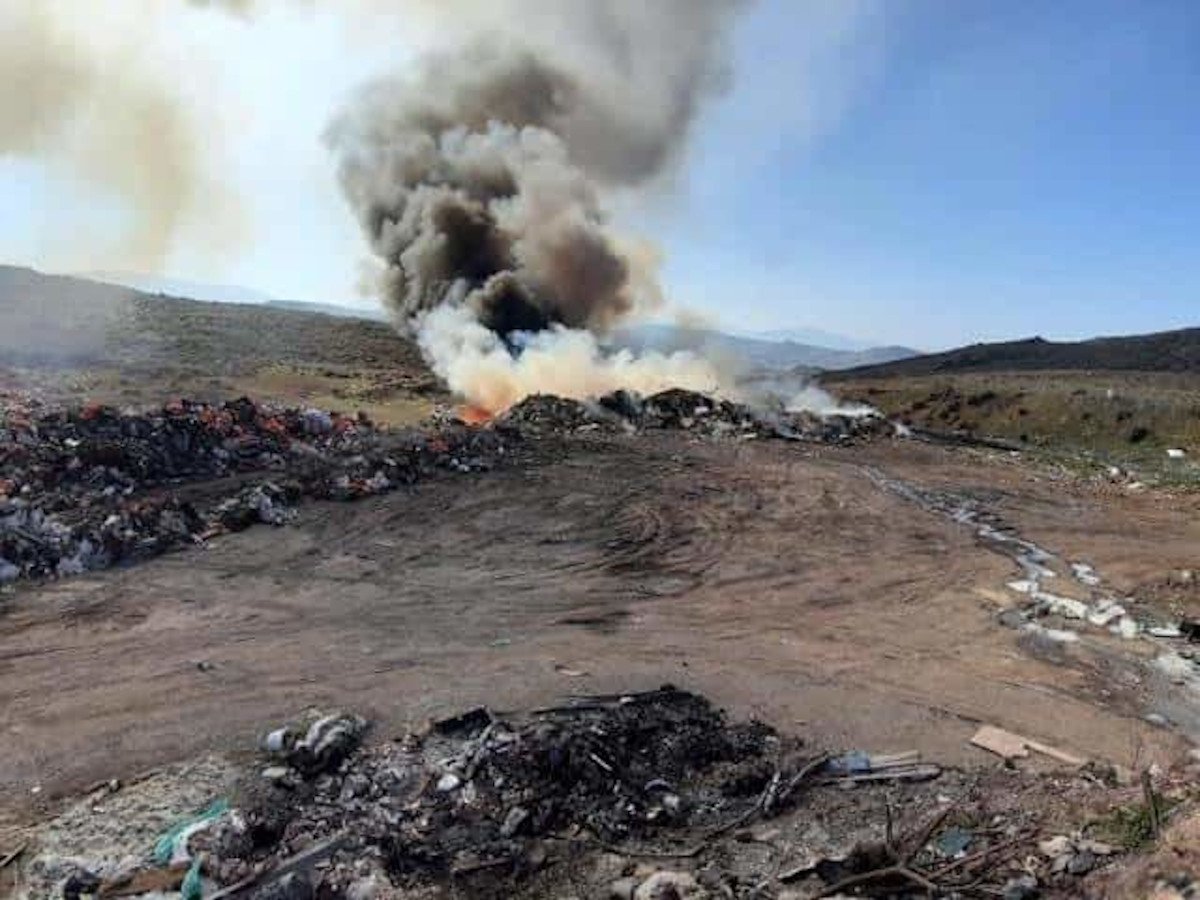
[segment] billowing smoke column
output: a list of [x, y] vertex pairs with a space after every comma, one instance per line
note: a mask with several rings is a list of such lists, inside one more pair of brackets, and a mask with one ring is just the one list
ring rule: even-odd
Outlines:
[[[701, 101], [724, 84], [725, 37], [738, 0], [511, 1], [500, 5], [510, 23], [530, 26], [518, 39], [511, 30], [474, 35], [457, 48], [425, 57], [415, 76], [370, 85], [329, 130], [329, 141], [339, 157], [341, 182], [382, 267], [377, 286], [398, 323], [415, 331], [430, 362], [451, 388], [473, 403], [496, 411], [537, 390], [581, 398], [621, 387], [655, 390], [673, 385], [717, 391], [722, 380], [715, 367], [689, 354], [632, 356], [603, 354], [594, 336], [632, 312], [660, 303], [652, 249], [614, 234], [601, 202], [608, 193], [636, 188], [663, 176], [678, 159]], [[462, 13], [475, 6], [450, 3]]]

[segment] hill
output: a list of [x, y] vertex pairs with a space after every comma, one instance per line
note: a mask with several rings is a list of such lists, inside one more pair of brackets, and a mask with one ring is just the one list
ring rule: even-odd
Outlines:
[[750, 368], [809, 371], [846, 369], [903, 359], [916, 355], [917, 351], [903, 347], [878, 347], [861, 350], [847, 350], [802, 343], [788, 339], [780, 340], [734, 335], [719, 331], [699, 328], [682, 328], [668, 325], [645, 324], [618, 330], [613, 336], [612, 344], [639, 352], [650, 349], [667, 351], [684, 348], [697, 350], [713, 356], [728, 358]]
[[1200, 373], [1200, 327], [1137, 336], [1105, 337], [1076, 342], [1053, 342], [1038, 337], [1014, 342], [976, 344], [941, 353], [923, 355], [876, 365], [863, 365], [839, 373], [839, 379], [913, 377], [943, 374], [1048, 371], [1130, 371]]
[[73, 277], [49, 275], [25, 268], [0, 266], [0, 388], [32, 392], [51, 402], [93, 399], [125, 405], [155, 404], [170, 398], [223, 399], [243, 393], [262, 399], [366, 410], [384, 421], [406, 421], [416, 413], [427, 414], [438, 388], [415, 345], [381, 322], [287, 309], [269, 304], [218, 303], [166, 297]]

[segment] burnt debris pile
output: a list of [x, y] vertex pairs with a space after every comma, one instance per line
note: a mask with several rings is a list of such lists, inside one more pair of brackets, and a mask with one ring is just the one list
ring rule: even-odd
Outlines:
[[[36, 897], [202, 897], [213, 900], [389, 900], [393, 898], [620, 898], [632, 900], [861, 896], [882, 898], [1092, 896], [1080, 880], [1119, 861], [1123, 850], [1075, 824], [1140, 791], [1109, 786], [1095, 771], [1040, 776], [1010, 768], [973, 776], [921, 762], [918, 754], [821, 753], [758, 722], [732, 722], [704, 697], [669, 685], [651, 691], [574, 697], [554, 707], [504, 715], [480, 707], [399, 736], [370, 735], [365, 720], [352, 714], [314, 712], [260, 737], [261, 757], [231, 764], [217, 780], [201, 766], [183, 768], [138, 798], [139, 786], [107, 783], [65, 815], [48, 845], [33, 848], [26, 870]], [[1061, 812], [1047, 823], [1046, 793], [1066, 795]], [[121, 813], [133, 819], [113, 832], [107, 820]], [[172, 802], [172, 792], [186, 785], [187, 805]], [[115, 842], [93, 841], [97, 827]]]
[[469, 471], [490, 466], [501, 436], [451, 427], [430, 435], [391, 433], [376, 428], [368, 419], [301, 409], [277, 409], [241, 399], [219, 405], [179, 401], [146, 414], [99, 406], [60, 412], [10, 404], [0, 415], [0, 582], [70, 575], [155, 555], [171, 548], [257, 523], [282, 524], [292, 516], [292, 505], [301, 498], [348, 500], [377, 494], [416, 480], [424, 472], [438, 467]]
[[584, 403], [551, 395], [535, 395], [525, 398], [502, 415], [501, 422], [535, 434], [576, 432], [601, 429], [616, 430], [680, 430], [707, 437], [764, 438], [835, 444], [894, 434], [896, 429], [883, 417], [876, 414], [841, 415], [756, 407], [683, 389], [675, 388], [644, 397], [630, 391], [620, 390]]
[[[580, 698], [563, 706], [505, 718], [481, 709], [433, 725], [426, 733], [352, 753], [359, 739], [359, 719], [333, 716], [294, 731], [305, 739], [293, 746], [281, 730], [266, 739], [274, 749], [272, 765], [246, 778], [233, 797], [238, 814], [193, 840], [191, 849], [204, 863], [205, 873], [219, 884], [253, 883], [264, 891], [267, 873], [286, 878], [290, 858], [314, 848], [330, 857], [320, 885], [321, 897], [349, 897], [364, 878], [410, 891], [454, 884], [466, 896], [510, 896], [516, 884], [546, 866], [552, 853], [648, 845], [670, 850], [671, 834], [714, 833], [760, 809], [766, 795], [781, 808], [790, 801], [780, 770], [799, 749], [759, 723], [731, 723], [704, 698], [669, 686], [640, 694]], [[314, 764], [314, 746], [326, 752], [325, 765]]]

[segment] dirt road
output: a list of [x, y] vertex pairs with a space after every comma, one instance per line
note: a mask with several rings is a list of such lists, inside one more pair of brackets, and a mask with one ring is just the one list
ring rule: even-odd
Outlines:
[[[0, 618], [0, 792], [15, 815], [39, 785], [38, 800], [205, 750], [244, 748], [253, 734], [307, 706], [345, 705], [378, 719], [384, 736], [400, 726], [483, 703], [499, 708], [530, 707], [571, 693], [642, 688], [669, 682], [704, 692], [740, 715], [755, 715], [826, 745], [889, 751], [916, 748], [945, 764], [994, 764], [966, 741], [980, 722], [998, 723], [1085, 756], [1127, 765], [1172, 758], [1183, 750], [1190, 700], [1144, 675], [1153, 647], [1098, 635], [1071, 645], [1032, 644], [996, 621], [998, 607], [1013, 600], [1003, 585], [1021, 574], [1012, 561], [980, 544], [973, 530], [879, 485], [868, 473], [973, 495], [1051, 551], [1090, 561], [1123, 591], [1195, 562], [1200, 526], [1195, 499], [1124, 494], [1061, 480], [1009, 460], [903, 442], [840, 450], [773, 443], [694, 442], [677, 435], [593, 439], [557, 461], [438, 481], [359, 504], [307, 506], [294, 527], [259, 528], [132, 568], [24, 590]], [[1143, 716], [1168, 701], [1180, 729], [1154, 727]]]

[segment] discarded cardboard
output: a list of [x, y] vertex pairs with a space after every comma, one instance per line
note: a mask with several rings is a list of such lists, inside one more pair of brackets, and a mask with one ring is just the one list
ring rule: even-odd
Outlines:
[[980, 728], [970, 740], [971, 744], [996, 754], [1006, 759], [1025, 758], [1033, 751], [1073, 767], [1082, 767], [1086, 760], [1054, 747], [991, 725], [985, 725]]

